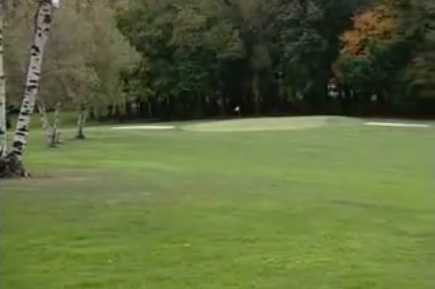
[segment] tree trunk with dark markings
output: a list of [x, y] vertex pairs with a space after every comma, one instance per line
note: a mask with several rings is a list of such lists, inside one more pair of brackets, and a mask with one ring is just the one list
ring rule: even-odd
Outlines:
[[87, 109], [85, 105], [81, 105], [80, 107], [80, 111], [78, 116], [77, 127], [77, 133], [76, 138], [82, 140], [86, 138], [85, 134], [84, 133], [84, 128], [86, 124], [87, 118]]
[[54, 6], [53, 0], [40, 0], [38, 5], [37, 12], [35, 19], [34, 38], [31, 48], [29, 65], [27, 71], [24, 95], [18, 118], [16, 129], [11, 149], [8, 155], [0, 160], [0, 178], [9, 177], [25, 177], [29, 176], [23, 165], [23, 159], [28, 140], [31, 117], [34, 111], [35, 104], [39, 90], [40, 80], [43, 60], [45, 48], [49, 37], [52, 21]]
[[61, 133], [58, 128], [59, 126], [59, 117], [61, 106], [60, 102], [57, 103], [55, 108], [53, 120], [53, 124], [51, 124], [46, 110], [46, 106], [44, 102], [40, 98], [37, 102], [37, 106], [41, 121], [42, 127], [45, 133], [47, 144], [49, 147], [53, 148], [62, 143], [61, 137]]
[[46, 138], [47, 142], [49, 142], [51, 138], [51, 127], [46, 110], [46, 106], [44, 102], [40, 98], [37, 102], [37, 108], [40, 118], [42, 128], [45, 133]]
[[60, 144], [62, 143], [61, 136], [61, 132], [58, 130], [60, 118], [59, 117], [61, 107], [61, 103], [59, 101], [56, 105], [56, 107], [54, 113], [54, 117], [53, 124], [51, 128], [51, 138], [49, 144], [50, 147], [55, 147]]
[[7, 151], [7, 128], [6, 105], [6, 84], [4, 68], [4, 44], [3, 42], [4, 38], [3, 34], [5, 11], [5, 5], [4, 0], [0, 0], [0, 158], [6, 157]]

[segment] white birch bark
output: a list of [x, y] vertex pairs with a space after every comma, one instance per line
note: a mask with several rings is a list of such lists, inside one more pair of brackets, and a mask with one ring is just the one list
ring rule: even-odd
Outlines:
[[60, 120], [59, 116], [61, 107], [61, 103], [59, 101], [56, 105], [55, 111], [54, 114], [54, 119], [52, 128], [51, 133], [51, 140], [49, 145], [52, 147], [56, 147], [57, 145], [61, 143], [61, 134], [58, 130], [59, 120]]
[[7, 128], [6, 107], [6, 83], [4, 67], [4, 25], [5, 9], [4, 0], [0, 0], [0, 158], [5, 157], [7, 153]]
[[39, 89], [42, 65], [45, 47], [48, 40], [51, 27], [53, 12], [54, 8], [51, 0], [40, 0], [35, 21], [34, 41], [32, 46], [29, 64], [27, 72], [24, 96], [19, 115], [16, 129], [13, 141], [11, 153], [17, 160], [21, 162], [27, 145], [31, 116], [33, 113], [37, 96]]
[[47, 115], [45, 103], [40, 99], [38, 100], [37, 101], [37, 107], [39, 114], [42, 127], [45, 133], [46, 139], [48, 144], [50, 144], [51, 138], [52, 126], [51, 128], [50, 122]]
[[84, 132], [84, 127], [86, 123], [87, 119], [87, 110], [85, 106], [86, 105], [81, 105], [78, 118], [77, 127], [77, 134], [76, 138], [79, 139], [84, 139], [86, 138]]
[[60, 117], [59, 116], [61, 107], [61, 103], [59, 101], [56, 105], [53, 118], [53, 124], [51, 124], [47, 113], [46, 106], [43, 100], [39, 98], [37, 101], [37, 105], [41, 123], [43, 129], [45, 133], [47, 145], [50, 147], [56, 147], [57, 145], [62, 143], [61, 138], [61, 132], [58, 130]]

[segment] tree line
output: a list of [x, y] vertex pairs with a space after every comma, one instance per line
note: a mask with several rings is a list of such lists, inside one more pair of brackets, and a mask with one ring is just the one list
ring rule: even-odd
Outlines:
[[[62, 110], [77, 111], [78, 138], [84, 138], [83, 130], [88, 116], [97, 119], [118, 119], [139, 118], [162, 119], [293, 113], [332, 113], [354, 115], [388, 113], [429, 114], [435, 111], [435, 3], [423, 0], [136, 0], [78, 0], [62, 1], [62, 9], [56, 10], [56, 17], [52, 18], [53, 12], [60, 0], [0, 0], [0, 175], [5, 167], [26, 174], [21, 160], [26, 147], [31, 114], [39, 112], [50, 145], [55, 146], [61, 142], [57, 119]], [[18, 116], [11, 150], [7, 150], [6, 129], [6, 113]], [[54, 110], [54, 118], [51, 122], [46, 114]]]
[[435, 112], [435, 10], [433, 1], [415, 0], [239, 0], [148, 0], [130, 2], [130, 7], [118, 15], [118, 26], [141, 56], [141, 63], [125, 77], [126, 90], [134, 113], [148, 117], [178, 117], [182, 118], [232, 115], [234, 107], [240, 107], [242, 114], [317, 113], [334, 113], [355, 115], [395, 113], [422, 114]]
[[[234, 114], [234, 108], [239, 106], [241, 114], [322, 113], [359, 114], [378, 113], [406, 113], [421, 114], [434, 112], [435, 67], [434, 60], [435, 36], [434, 3], [422, 0], [198, 0], [117, 0], [83, 1], [65, 1], [55, 17], [41, 84], [41, 98], [50, 111], [59, 103], [67, 110], [87, 111], [95, 118], [183, 118], [224, 116]], [[6, 0], [12, 8], [6, 16], [7, 28], [5, 38], [6, 68], [9, 84], [7, 88], [9, 108], [18, 108], [26, 66], [35, 0]]]

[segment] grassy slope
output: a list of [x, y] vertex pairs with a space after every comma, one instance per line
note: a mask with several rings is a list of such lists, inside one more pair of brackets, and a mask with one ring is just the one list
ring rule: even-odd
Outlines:
[[49, 150], [43, 145], [41, 134], [32, 136], [32, 146], [28, 156], [28, 165], [37, 176], [31, 181], [0, 182], [0, 213], [2, 228], [0, 271], [0, 289], [96, 288], [181, 289], [263, 288], [334, 289], [340, 288], [431, 289], [435, 287], [435, 229], [434, 160], [435, 130], [374, 128], [364, 127], [354, 121], [342, 121], [331, 125], [308, 130], [231, 133], [205, 133], [188, 131], [148, 132], [119, 132], [95, 130], [87, 142], [68, 141], [61, 149]]

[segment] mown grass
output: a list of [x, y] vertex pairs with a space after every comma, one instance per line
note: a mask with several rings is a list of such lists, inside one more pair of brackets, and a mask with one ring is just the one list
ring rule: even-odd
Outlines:
[[156, 132], [140, 131], [114, 131], [103, 128], [89, 130], [89, 139], [83, 142], [71, 140], [74, 132], [66, 131], [67, 142], [61, 148], [50, 150], [44, 146], [42, 132], [33, 133], [26, 163], [35, 176], [32, 180], [0, 182], [1, 251], [0, 268], [0, 289], [98, 288], [177, 289], [187, 288], [212, 289], [230, 288], [367, 289], [432, 289], [435, 285], [435, 166], [433, 150], [435, 146], [435, 129], [411, 129], [366, 127], [354, 119], [340, 119], [316, 128], [303, 130], [248, 132], [199, 132], [182, 129]]

